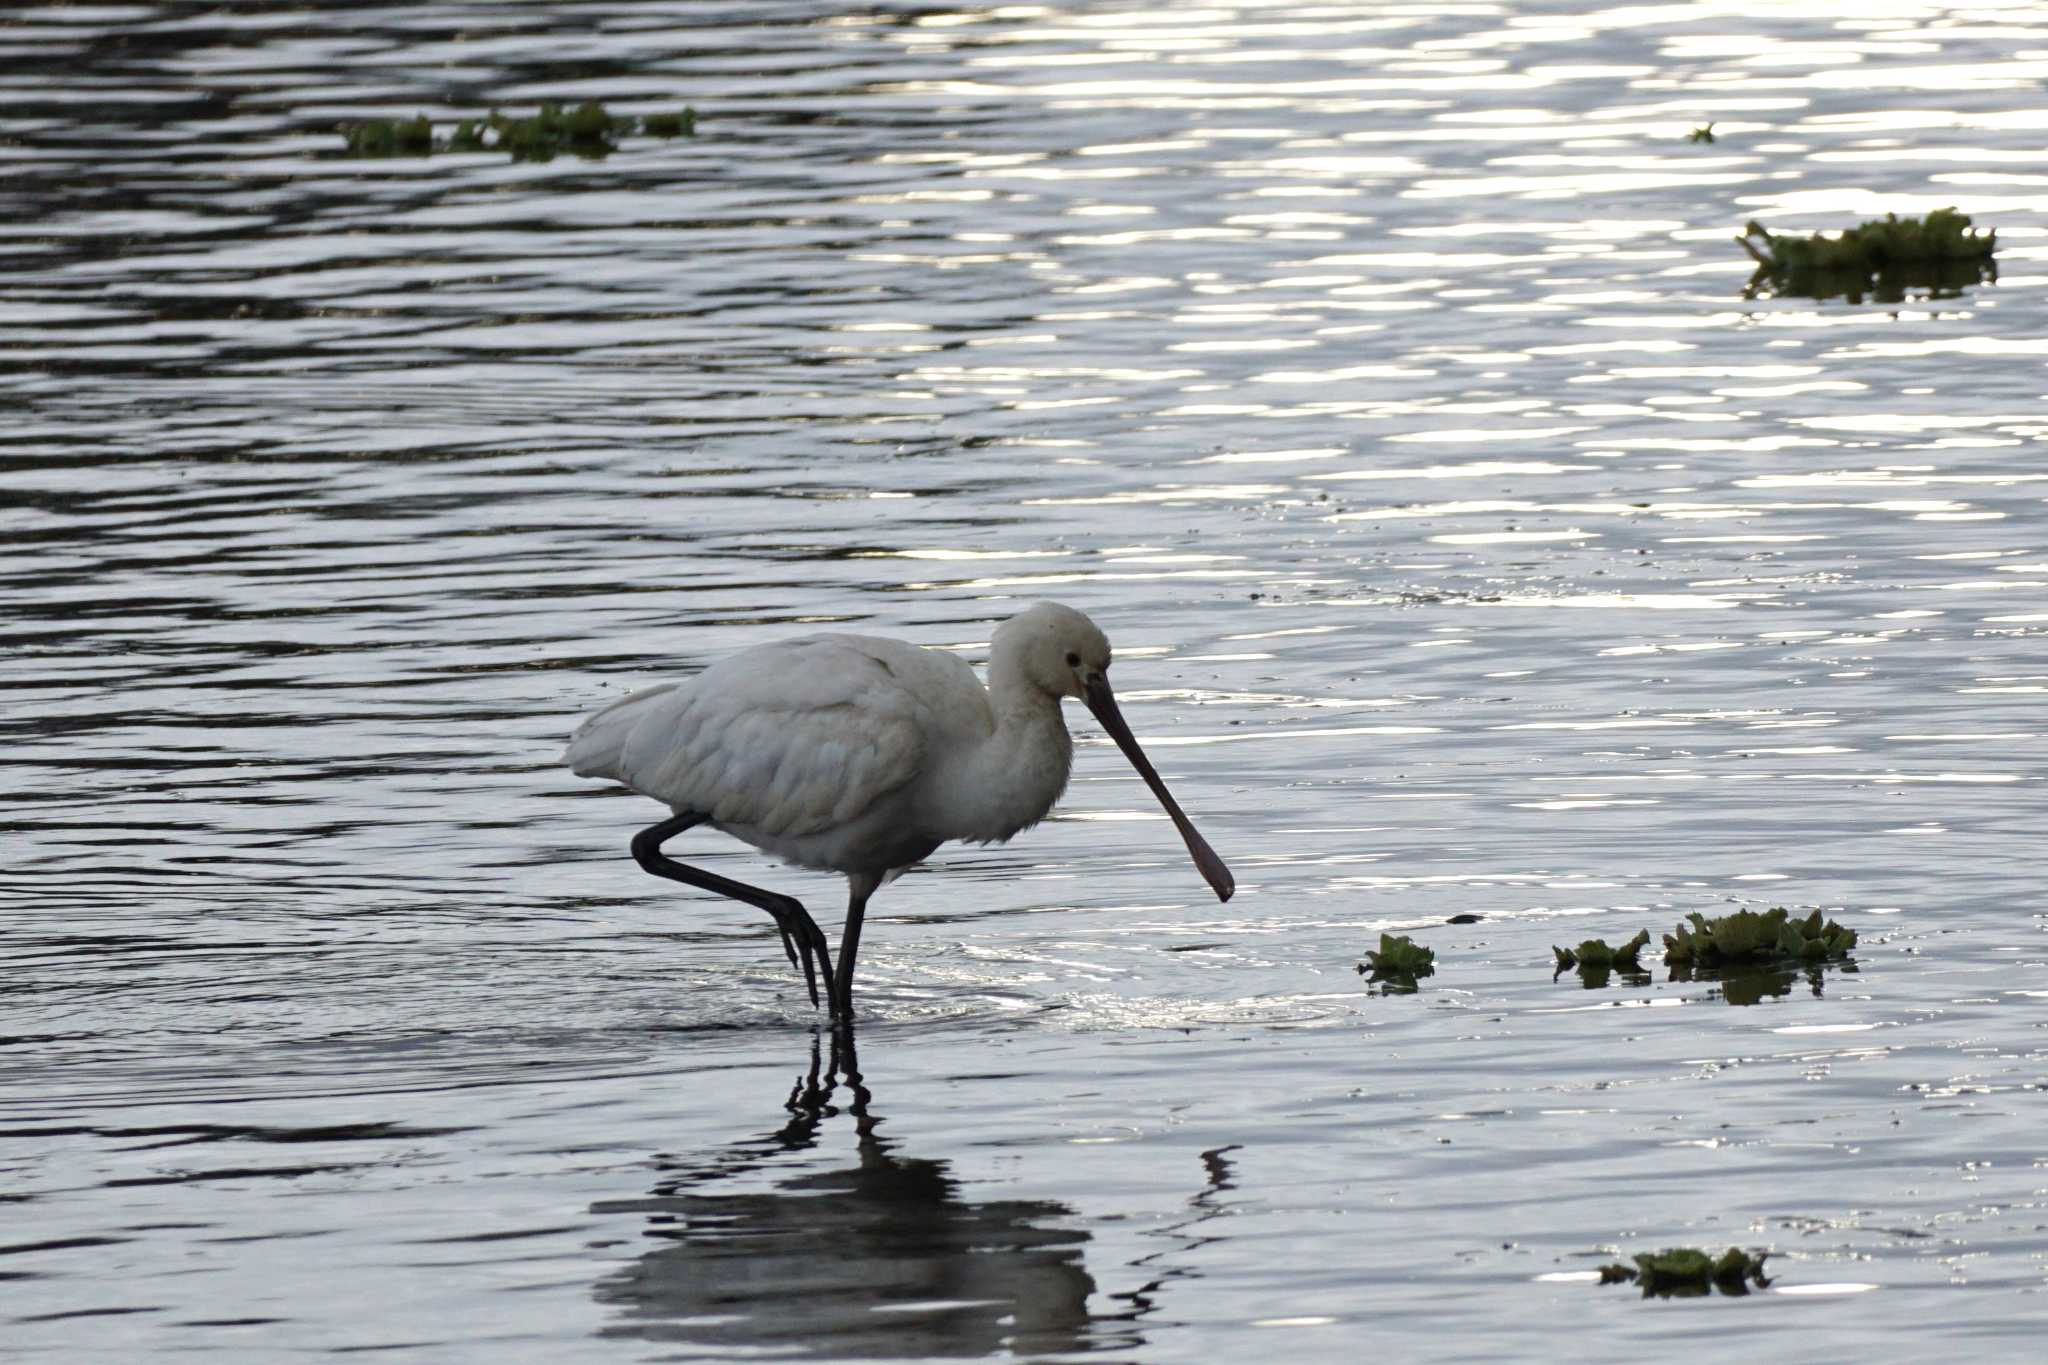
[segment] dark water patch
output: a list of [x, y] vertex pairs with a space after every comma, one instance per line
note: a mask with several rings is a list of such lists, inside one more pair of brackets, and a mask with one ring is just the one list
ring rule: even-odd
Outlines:
[[108, 1188], [122, 1188], [190, 1184], [207, 1182], [258, 1179], [295, 1179], [309, 1175], [334, 1173], [359, 1169], [350, 1164], [325, 1164], [260, 1168], [256, 1167], [234, 1168], [179, 1172], [158, 1176], [120, 1178], [105, 1182]]
[[0, 1255], [34, 1254], [45, 1252], [101, 1246], [119, 1245], [132, 1239], [121, 1237], [71, 1237], [35, 1242], [0, 1245]]
[[[70, 1130], [109, 1138], [132, 1139], [166, 1139], [137, 1145], [126, 1150], [147, 1150], [226, 1140], [279, 1144], [290, 1144], [437, 1138], [460, 1132], [460, 1128], [419, 1128], [393, 1122], [368, 1122], [300, 1128], [267, 1128], [224, 1125], [177, 1125], [154, 1128], [130, 1128], [108, 1127]], [[36, 1130], [23, 1130], [20, 1136], [39, 1135]]]
[[[1753, 1005], [1769, 999], [1787, 997], [1802, 982], [1813, 999], [1823, 998], [1826, 986], [1826, 968], [1816, 965], [1803, 967], [1788, 963], [1776, 965], [1756, 965], [1744, 967], [1703, 968], [1689, 966], [1672, 966], [1666, 979], [1675, 982], [1716, 982], [1719, 988], [1711, 993], [1733, 1006]], [[1856, 969], [1853, 963], [1839, 969], [1853, 973]]]
[[12, 1320], [19, 1324], [52, 1323], [86, 1318], [109, 1317], [164, 1312], [165, 1308], [160, 1305], [141, 1306], [118, 1306], [80, 1309], [48, 1314], [19, 1316]]
[[497, 1231], [420, 1239], [420, 1245], [448, 1245], [490, 1243], [541, 1238], [555, 1238], [583, 1231], [587, 1225], [575, 1224], [563, 1224], [543, 1227]]

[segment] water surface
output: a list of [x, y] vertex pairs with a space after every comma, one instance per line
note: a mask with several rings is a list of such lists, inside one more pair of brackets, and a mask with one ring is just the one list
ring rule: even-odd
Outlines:
[[[1355, 1356], [1360, 1342], [1424, 1359], [1502, 1359], [1554, 1327], [1591, 1359], [1666, 1347], [1894, 1352], [1919, 1329], [1987, 1358], [2025, 1354], [2044, 1313], [2042, 825], [2047, 178], [2043, 7], [1570, 6], [836, 7], [760, 5], [47, 6], [1, 25], [0, 580], [7, 870], [0, 878], [0, 1336], [21, 1358], [122, 1359], [186, 1348], [255, 1361], [347, 1350], [441, 1359]], [[833, 1055], [763, 916], [643, 876], [624, 844], [658, 809], [571, 778], [556, 759], [582, 713], [746, 644], [827, 627], [901, 635], [981, 661], [993, 624], [1039, 596], [1082, 606], [1111, 633], [1126, 712], [1241, 886], [1219, 907], [1115, 749], [1077, 711], [1077, 777], [1059, 816], [1003, 849], [949, 848], [877, 897], [863, 946], [859, 1057]], [[1953, 204], [2000, 233], [1996, 284], [1892, 304], [1744, 297], [1743, 221], [1803, 231]], [[1853, 968], [1738, 983], [1552, 981], [1550, 945], [1770, 904], [1823, 909], [1863, 935]], [[344, 156], [338, 122], [589, 98], [635, 113], [696, 106], [694, 140], [631, 139], [603, 160]], [[1656, 1303], [1587, 1282], [1602, 1261], [1671, 1244], [1770, 1248], [1775, 1286], [1749, 1299]], [[842, 888], [704, 835], [675, 851], [805, 898], [834, 930]], [[1414, 933], [1440, 960], [1417, 995], [1376, 994], [1353, 967], [1381, 931]]]

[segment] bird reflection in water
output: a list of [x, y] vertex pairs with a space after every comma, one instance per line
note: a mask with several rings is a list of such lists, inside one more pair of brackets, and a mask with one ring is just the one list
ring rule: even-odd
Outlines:
[[[792, 1118], [778, 1131], [695, 1163], [670, 1163], [651, 1197], [599, 1203], [594, 1213], [644, 1215], [654, 1248], [597, 1287], [597, 1298], [622, 1314], [603, 1334], [726, 1350], [842, 1358], [982, 1356], [1005, 1351], [1032, 1356], [1138, 1344], [1127, 1322], [1092, 1322], [1087, 1303], [1096, 1286], [1081, 1262], [1087, 1233], [1070, 1227], [1075, 1211], [1059, 1202], [1035, 1200], [968, 1201], [944, 1162], [900, 1156], [878, 1135], [848, 1029], [834, 1030], [829, 1067], [822, 1073], [815, 1037], [809, 1073], [786, 1102]], [[853, 1166], [792, 1177], [763, 1192], [705, 1193], [691, 1187], [759, 1168], [781, 1156], [815, 1147], [825, 1120], [842, 1112], [853, 1116], [859, 1160]]]

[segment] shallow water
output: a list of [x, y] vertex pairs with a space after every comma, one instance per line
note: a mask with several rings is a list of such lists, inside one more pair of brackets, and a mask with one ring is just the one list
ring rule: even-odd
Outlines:
[[[1355, 1354], [1485, 1360], [1552, 1347], [1609, 1359], [1711, 1333], [1730, 1352], [1899, 1351], [1922, 1328], [1984, 1359], [2028, 1354], [2048, 1289], [2043, 823], [2048, 176], [2040, 150], [2048, 7], [1678, 5], [1578, 13], [1566, 5], [877, 8], [643, 4], [291, 8], [131, 4], [20, 10], [2, 25], [0, 580], [7, 870], [0, 878], [0, 1353], [74, 1361], [190, 1349], [255, 1360], [348, 1349], [453, 1361], [1100, 1354], [1149, 1361]], [[862, 947], [860, 1052], [834, 1058], [762, 915], [644, 877], [624, 843], [658, 808], [572, 779], [556, 761], [575, 719], [634, 686], [757, 641], [831, 625], [982, 654], [992, 624], [1041, 595], [1083, 606], [1112, 634], [1127, 714], [1242, 888], [1219, 907], [1114, 749], [1077, 710], [1078, 774], [1059, 816], [1003, 849], [948, 848], [877, 897]], [[1743, 297], [1742, 222], [1805, 230], [1953, 203], [2000, 233], [1996, 284], [1893, 305]], [[1853, 967], [1752, 983], [1552, 981], [1550, 946], [1774, 903], [1824, 910], [1863, 935]], [[696, 139], [632, 138], [605, 160], [343, 156], [338, 121], [596, 97], [632, 113], [695, 105]], [[1588, 1283], [1602, 1261], [1678, 1243], [1770, 1248], [1769, 1293], [1670, 1303]], [[706, 836], [675, 851], [802, 896], [834, 930], [840, 886]], [[1412, 933], [1439, 956], [1418, 994], [1375, 994], [1353, 967], [1381, 931]]]

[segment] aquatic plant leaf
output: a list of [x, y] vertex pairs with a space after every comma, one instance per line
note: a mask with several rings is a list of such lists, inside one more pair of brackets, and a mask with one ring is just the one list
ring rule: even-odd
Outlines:
[[1705, 1295], [1715, 1288], [1728, 1295], [1746, 1295], [1751, 1282], [1760, 1287], [1770, 1284], [1762, 1269], [1769, 1252], [1753, 1254], [1732, 1246], [1717, 1258], [1698, 1248], [1669, 1248], [1653, 1253], [1640, 1253], [1634, 1256], [1634, 1269], [1616, 1263], [1602, 1268], [1600, 1284], [1634, 1280], [1642, 1289], [1645, 1297], [1674, 1295], [1685, 1296]]
[[1635, 1256], [1639, 1282], [1649, 1286], [1660, 1283], [1671, 1284], [1685, 1282], [1705, 1283], [1711, 1278], [1714, 1262], [1705, 1252], [1694, 1248], [1672, 1248], [1653, 1253], [1643, 1253]]
[[1818, 910], [1796, 921], [1784, 907], [1777, 907], [1765, 912], [1741, 910], [1709, 920], [1697, 912], [1690, 913], [1691, 928], [1683, 921], [1665, 939], [1667, 964], [1673, 967], [1718, 967], [1770, 963], [1785, 960], [1813, 963], [1841, 959], [1855, 943], [1854, 933], [1831, 921], [1823, 921]]
[[[1681, 921], [1675, 928], [1674, 934], [1664, 935], [1667, 963], [1688, 963], [1696, 959], [1698, 947], [1693, 934], [1685, 922]], [[1699, 920], [1699, 916], [1695, 914], [1692, 918]]]
[[1591, 939], [1584, 941], [1575, 948], [1553, 947], [1559, 971], [1576, 966], [1594, 969], [1636, 966], [1639, 952], [1650, 942], [1648, 930], [1642, 930], [1629, 940], [1619, 946], [1611, 946], [1603, 940]]
[[1807, 940], [1802, 932], [1799, 924], [1788, 921], [1780, 924], [1777, 935], [1777, 950], [1781, 955], [1798, 956], [1802, 954]]
[[1409, 936], [1394, 936], [1382, 932], [1378, 949], [1368, 950], [1366, 955], [1372, 970], [1380, 972], [1396, 972], [1418, 976], [1432, 974], [1434, 958], [1433, 950], [1416, 944]]
[[666, 138], [695, 135], [696, 127], [696, 112], [692, 106], [677, 111], [647, 115], [641, 122], [641, 130], [648, 135]]
[[433, 148], [431, 123], [423, 113], [411, 119], [374, 119], [343, 126], [342, 130], [348, 150], [359, 155], [380, 156], [430, 154]]
[[1763, 1266], [1770, 1253], [1765, 1252], [1752, 1255], [1736, 1247], [1729, 1247], [1714, 1264], [1712, 1274], [1715, 1283], [1724, 1293], [1737, 1294], [1746, 1292], [1746, 1283], [1752, 1281], [1760, 1288], [1770, 1284], [1763, 1272]]
[[487, 121], [496, 134], [496, 146], [517, 160], [546, 161], [567, 148], [587, 157], [599, 157], [616, 148], [610, 137], [617, 122], [596, 101], [586, 101], [567, 113], [558, 102], [544, 102], [532, 116], [506, 116], [493, 109]]
[[1766, 956], [1781, 948], [1782, 915], [1774, 922], [1769, 916], [1750, 911], [1736, 911], [1712, 927], [1711, 938], [1714, 949], [1723, 957], [1735, 959]]
[[1367, 950], [1365, 963], [1359, 964], [1360, 973], [1369, 973], [1372, 980], [1383, 983], [1387, 990], [1402, 993], [1413, 992], [1417, 987], [1417, 978], [1434, 975], [1434, 950], [1415, 944], [1409, 936], [1395, 936], [1382, 933], [1378, 950]]
[[608, 138], [613, 131], [614, 119], [597, 101], [584, 101], [563, 119], [564, 132], [571, 141], [577, 141]]

